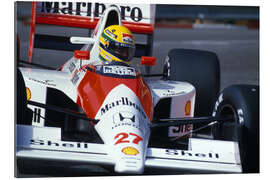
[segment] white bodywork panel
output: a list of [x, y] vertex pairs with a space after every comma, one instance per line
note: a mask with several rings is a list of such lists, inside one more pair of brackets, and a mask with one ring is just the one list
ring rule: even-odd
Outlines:
[[[156, 106], [158, 102], [162, 99], [167, 98], [171, 98], [171, 103], [170, 114], [169, 118], [189, 117], [193, 117], [194, 115], [195, 99], [196, 92], [194, 86], [189, 83], [185, 82], [172, 81], [156, 80], [149, 80], [145, 81], [147, 82], [152, 92], [152, 94], [154, 102], [154, 106]], [[180, 128], [179, 126], [170, 126], [168, 129], [168, 136], [171, 137], [184, 136], [182, 135], [189, 134], [191, 135], [192, 125], [185, 125]], [[187, 102], [190, 102], [190, 110], [189, 114], [186, 114], [186, 112], [185, 108]]]
[[[144, 163], [145, 157], [150, 131], [148, 124], [149, 121], [139, 100], [135, 93], [133, 91], [123, 84], [120, 84], [110, 91], [103, 102], [95, 118], [100, 120], [95, 127], [96, 130], [101, 137], [104, 142], [108, 147], [107, 149], [110, 150], [108, 153], [114, 159], [115, 165], [115, 171], [119, 172], [142, 173], [144, 169]], [[128, 152], [132, 151], [133, 153]]]
[[[115, 163], [114, 159], [108, 154], [107, 150], [110, 149], [104, 144], [98, 144], [77, 142], [61, 141], [61, 130], [58, 128], [38, 127], [19, 125], [17, 125], [17, 134], [16, 138], [17, 144], [17, 150], [16, 154], [18, 158], [41, 159], [60, 161], [68, 161], [83, 162], [99, 164], [109, 164], [114, 165]], [[242, 170], [239, 158], [238, 144], [234, 142], [197, 139], [190, 138], [190, 143], [192, 148], [188, 150], [162, 149], [160, 148], [147, 148], [145, 164], [146, 167], [156, 167], [163, 168], [201, 170], [219, 172], [240, 173]]]
[[[108, 164], [115, 165], [115, 172], [136, 173], [143, 173], [144, 167], [158, 167], [182, 169], [192, 169], [225, 172], [241, 172], [241, 167], [239, 159], [238, 145], [234, 142], [194, 139], [190, 138], [189, 151], [180, 150], [153, 148], [148, 148], [148, 142], [150, 134], [149, 120], [139, 99], [133, 91], [122, 83], [112, 89], [107, 95], [95, 117], [99, 121], [94, 127], [105, 144], [97, 144], [81, 142], [61, 141], [61, 128], [45, 127], [44, 118], [32, 123], [33, 126], [17, 125], [16, 144], [16, 156], [20, 158], [39, 159], [66, 161], [72, 161], [102, 164]], [[119, 25], [121, 25], [121, 14], [118, 8], [112, 7], [106, 9], [91, 37], [94, 44], [84, 45], [81, 50], [90, 50], [90, 56], [89, 60], [78, 60], [72, 57], [62, 66], [61, 71], [24, 68], [20, 68], [24, 78], [26, 87], [30, 89], [31, 95], [31, 101], [35, 101], [41, 103], [46, 104], [47, 88], [53, 88], [59, 90], [65, 94], [76, 103], [78, 97], [77, 90], [78, 86], [85, 75], [85, 71], [81, 67], [88, 64], [95, 65], [103, 64], [98, 57], [99, 38], [105, 27], [108, 16], [110, 11], [116, 11], [119, 19]], [[153, 99], [153, 105], [156, 106], [160, 100], [167, 98], [171, 98], [170, 111], [170, 118], [185, 117], [193, 117], [194, 113], [195, 97], [195, 89], [191, 84], [183, 82], [155, 80], [146, 80], [151, 91]], [[138, 5], [144, 12], [145, 23], [153, 24], [154, 8], [150, 5]], [[45, 116], [45, 109], [28, 105], [34, 112], [43, 117]], [[189, 131], [174, 133], [173, 129], [179, 127], [169, 127], [169, 137], [181, 136]]]
[[32, 95], [31, 100], [39, 102], [43, 102], [38, 98], [42, 98], [47, 95], [43, 91], [41, 92], [35, 89], [31, 90], [31, 88], [35, 86], [46, 89], [47, 87], [57, 89], [63, 92], [64, 93], [75, 102], [76, 102], [77, 98], [77, 89], [76, 89], [71, 81], [71, 77], [70, 74], [64, 72], [52, 70], [33, 69], [29, 68], [20, 68], [21, 72], [22, 72], [26, 87], [30, 88], [31, 92], [33, 92]]
[[[21, 71], [24, 79], [26, 88], [30, 88], [29, 89], [31, 93], [31, 99], [29, 100], [41, 103], [46, 104], [47, 87], [48, 88], [53, 88], [61, 91], [66, 94], [69, 98], [76, 102], [77, 98], [77, 89], [72, 82], [72, 77], [70, 74], [63, 72], [52, 70], [35, 69], [29, 68], [20, 68]], [[32, 125], [39, 126], [44, 126], [45, 122], [43, 118], [40, 117], [45, 117], [45, 109], [43, 108], [38, 107], [30, 105], [27, 106], [32, 109], [35, 113], [33, 117]]]
[[172, 118], [175, 117], [183, 117], [187, 116], [185, 114], [183, 105], [185, 105], [186, 104], [182, 102], [187, 102], [189, 99], [191, 102], [191, 112], [189, 116], [193, 116], [194, 112], [195, 94], [195, 90], [194, 86], [189, 83], [185, 82], [174, 81], [154, 80], [146, 80], [146, 81], [152, 92], [154, 102], [154, 106], [162, 99], [170, 97], [171, 99], [172, 97], [172, 109], [170, 115]]

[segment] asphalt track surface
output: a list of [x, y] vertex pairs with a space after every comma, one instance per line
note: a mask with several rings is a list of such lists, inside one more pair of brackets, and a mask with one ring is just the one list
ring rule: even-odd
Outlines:
[[[170, 49], [178, 48], [206, 50], [214, 52], [219, 56], [221, 71], [221, 89], [232, 84], [254, 84], [259, 85], [259, 29], [248, 29], [245, 27], [237, 27], [231, 26], [227, 27], [211, 26], [202, 26], [195, 29], [165, 28], [156, 28], [154, 33], [154, 43], [153, 54], [157, 59], [157, 65], [153, 67], [151, 73], [161, 73], [162, 71], [163, 60], [168, 53]], [[55, 168], [55, 163], [28, 162], [26, 166], [31, 169], [31, 174], [19, 173], [19, 177], [70, 176], [86, 176], [107, 175], [111, 175], [108, 169], [98, 166], [80, 165], [70, 164], [70, 166], [62, 166], [59, 168]], [[54, 67], [59, 67], [68, 58], [72, 56], [72, 53], [37, 49], [35, 52], [33, 62], [51, 66]], [[18, 20], [17, 30], [21, 43], [20, 53], [23, 60], [27, 60], [29, 32], [29, 24], [25, 23], [25, 18], [23, 18]], [[50, 26], [44, 26], [37, 29], [37, 31], [50, 34], [59, 34], [67, 36], [86, 36], [88, 31], [80, 29], [66, 28], [65, 30]], [[158, 170], [146, 169], [146, 174], [185, 174], [194, 173], [187, 171], [165, 170]], [[203, 172], [194, 172], [198, 174]]]

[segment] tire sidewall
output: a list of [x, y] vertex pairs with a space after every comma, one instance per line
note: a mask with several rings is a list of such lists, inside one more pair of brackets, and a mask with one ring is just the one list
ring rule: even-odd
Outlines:
[[[238, 126], [232, 131], [236, 133], [240, 154], [242, 167], [244, 172], [258, 172], [259, 166], [259, 113], [258, 115], [259, 109], [258, 98], [259, 100], [258, 92], [259, 90], [257, 86], [233, 85], [223, 90], [216, 102], [214, 107], [213, 116], [218, 117], [226, 115], [226, 111], [223, 110], [228, 107], [232, 110], [234, 117], [234, 121]], [[232, 139], [222, 139], [218, 131], [220, 130], [220, 124], [213, 127], [213, 135], [215, 139], [230, 140]], [[255, 88], [257, 92], [252, 92]]]

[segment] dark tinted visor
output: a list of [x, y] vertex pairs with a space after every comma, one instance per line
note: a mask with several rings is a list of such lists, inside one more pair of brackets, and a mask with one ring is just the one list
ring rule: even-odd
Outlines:
[[105, 46], [101, 43], [100, 42], [101, 47], [102, 47], [107, 50], [113, 55], [124, 61], [128, 62], [133, 58], [135, 51], [135, 46], [122, 43], [111, 41], [110, 41], [108, 46], [104, 47]]

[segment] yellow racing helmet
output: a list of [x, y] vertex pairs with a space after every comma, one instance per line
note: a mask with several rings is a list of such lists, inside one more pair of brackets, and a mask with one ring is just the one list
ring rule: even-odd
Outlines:
[[115, 62], [121, 62], [129, 64], [134, 55], [135, 51], [135, 43], [134, 38], [130, 30], [127, 28], [123, 26], [117, 25], [112, 25], [108, 27], [104, 30], [104, 31], [100, 37], [99, 42], [100, 40], [99, 47], [99, 58], [106, 63]]

